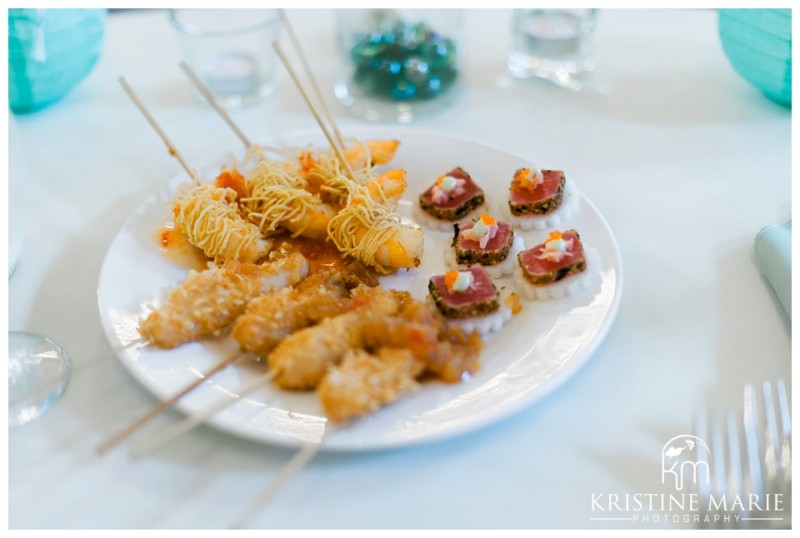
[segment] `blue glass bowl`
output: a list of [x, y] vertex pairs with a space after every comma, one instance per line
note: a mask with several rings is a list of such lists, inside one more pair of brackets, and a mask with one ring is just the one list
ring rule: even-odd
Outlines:
[[9, 101], [11, 110], [16, 113], [28, 113], [37, 111], [64, 97], [82, 80], [86, 77], [98, 60], [102, 47], [106, 14], [106, 9], [9, 9]]
[[786, 106], [791, 106], [791, 9], [720, 9], [719, 13], [718, 28], [723, 49], [734, 69], [745, 79], [765, 94], [769, 99]]

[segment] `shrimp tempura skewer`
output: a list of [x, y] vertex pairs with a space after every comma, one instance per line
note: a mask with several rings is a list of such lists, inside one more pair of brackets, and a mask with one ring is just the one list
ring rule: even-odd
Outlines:
[[173, 212], [176, 229], [185, 234], [191, 244], [203, 250], [205, 254], [219, 263], [231, 260], [254, 263], [264, 258], [272, 248], [272, 241], [263, 238], [258, 226], [244, 219], [239, 213], [237, 202], [238, 194], [233, 188], [222, 188], [211, 185], [190, 186], [185, 184], [180, 186], [174, 200]]
[[173, 348], [179, 345], [217, 332], [231, 323], [245, 310], [246, 306], [253, 298], [269, 290], [295, 284], [308, 275], [308, 262], [301, 254], [292, 252], [259, 266], [231, 261], [222, 267], [213, 267], [201, 272], [191, 271], [185, 280], [166, 297], [163, 306], [153, 311], [140, 325], [140, 333], [150, 342], [161, 348]]

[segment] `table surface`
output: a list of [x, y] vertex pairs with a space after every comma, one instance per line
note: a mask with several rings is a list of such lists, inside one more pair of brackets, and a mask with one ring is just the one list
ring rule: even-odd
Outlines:
[[[623, 294], [617, 318], [604, 342], [580, 371], [547, 398], [509, 418], [470, 434], [416, 447], [363, 453], [321, 453], [247, 524], [272, 528], [565, 528], [689, 527], [689, 521], [597, 521], [592, 495], [661, 492], [661, 449], [672, 436], [691, 433], [694, 413], [740, 407], [745, 383], [790, 376], [790, 321], [766, 287], [752, 256], [753, 239], [762, 226], [786, 222], [791, 214], [791, 111], [768, 101], [734, 72], [721, 49], [713, 10], [601, 10], [596, 31], [597, 67], [584, 91], [575, 94], [541, 81], [516, 81], [505, 71], [510, 13], [505, 10], [467, 11], [465, 90], [454, 105], [411, 125], [476, 140], [568, 171], [608, 221], [618, 241], [624, 266]], [[94, 71], [64, 100], [40, 112], [15, 118], [28, 169], [26, 235], [16, 271], [8, 283], [9, 329], [46, 334], [68, 349], [75, 369], [63, 399], [36, 421], [8, 432], [10, 528], [226, 528], [294, 453], [290, 450], [239, 439], [206, 427], [196, 429], [149, 458], [133, 462], [124, 446], [100, 458], [94, 446], [157, 403], [118, 362], [101, 328], [96, 292], [100, 270], [107, 249], [129, 215], [180, 170], [120, 88], [116, 78], [125, 74], [190, 162], [206, 162], [210, 156], [239, 148], [237, 139], [195, 95], [178, 68], [181, 50], [164, 11], [126, 11], [109, 15], [104, 53]], [[257, 141], [316, 125], [285, 73], [280, 73], [277, 91], [265, 102], [233, 114], [235, 121]], [[333, 11], [289, 12], [324, 88], [331, 88], [336, 75]], [[154, 421], [153, 430], [176, 423], [182, 415], [172, 411]], [[336, 109], [343, 130], [366, 124]]]

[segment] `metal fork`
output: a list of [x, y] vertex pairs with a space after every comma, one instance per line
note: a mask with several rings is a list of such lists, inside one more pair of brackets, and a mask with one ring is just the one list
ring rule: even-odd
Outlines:
[[702, 513], [701, 526], [716, 528], [788, 528], [791, 523], [791, 417], [788, 393], [783, 379], [773, 383], [767, 380], [759, 388], [749, 384], [744, 387], [744, 403], [741, 415], [735, 411], [695, 418], [695, 434], [698, 439], [707, 441], [710, 454], [700, 450], [696, 452], [697, 466], [708, 470], [707, 480], [697, 479], [698, 507]]

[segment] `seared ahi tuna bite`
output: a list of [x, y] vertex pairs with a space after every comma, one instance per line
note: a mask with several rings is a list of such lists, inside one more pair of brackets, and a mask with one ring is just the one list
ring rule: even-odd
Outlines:
[[584, 271], [587, 265], [582, 244], [578, 233], [573, 229], [562, 232], [552, 232], [546, 241], [518, 254], [518, 262], [525, 280], [535, 286], [542, 286], [554, 283], [574, 274]]
[[490, 314], [498, 310], [499, 306], [498, 293], [490, 277], [482, 267], [474, 266], [462, 271], [450, 271], [442, 275], [433, 275], [429, 282], [429, 292], [437, 307], [446, 318], [457, 319]]
[[439, 177], [434, 184], [420, 195], [419, 200], [421, 209], [436, 219], [453, 222], [465, 217], [476, 208], [484, 204], [485, 200], [483, 191], [462, 168], [457, 167], [444, 175]]
[[476, 264], [485, 265], [494, 265], [501, 262], [507, 258], [514, 240], [514, 233], [512, 227], [509, 223], [499, 222], [484, 212], [476, 221], [462, 225], [454, 224], [454, 236], [451, 246], [455, 249], [456, 263], [466, 265]]
[[517, 169], [511, 182], [509, 198], [509, 207], [511, 214], [516, 216], [529, 215], [541, 215], [549, 213], [557, 209], [561, 205], [566, 181], [563, 171], [557, 170], [542, 170], [536, 167]]

